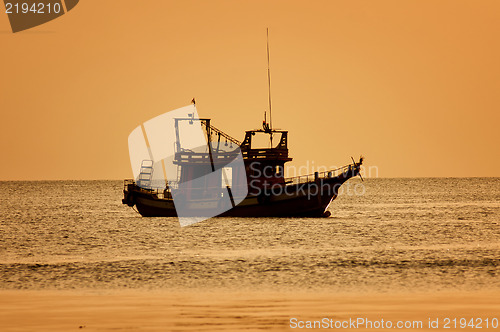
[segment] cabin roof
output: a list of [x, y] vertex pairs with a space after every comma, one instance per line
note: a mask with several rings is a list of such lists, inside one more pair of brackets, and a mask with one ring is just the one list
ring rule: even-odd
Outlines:
[[254, 130], [249, 130], [244, 132], [249, 133], [258, 133], [256, 132], [263, 133], [288, 133], [288, 131], [277, 129], [267, 130], [267, 131], [263, 129], [256, 129]]

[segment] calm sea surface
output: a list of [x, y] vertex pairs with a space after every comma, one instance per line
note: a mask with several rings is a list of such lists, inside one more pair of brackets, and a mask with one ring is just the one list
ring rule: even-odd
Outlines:
[[358, 179], [352, 179], [344, 192], [330, 207], [331, 218], [314, 219], [300, 218], [216, 218], [181, 229], [175, 218], [143, 218], [130, 208], [121, 204], [122, 181], [0, 182], [0, 289], [200, 289], [269, 290], [392, 291], [485, 290], [500, 290], [500, 178], [479, 178], [461, 179], [370, 179], [363, 181], [364, 189]]

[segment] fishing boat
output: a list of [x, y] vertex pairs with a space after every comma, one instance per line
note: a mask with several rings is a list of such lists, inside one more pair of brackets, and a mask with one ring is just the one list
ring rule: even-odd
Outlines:
[[[221, 216], [248, 217], [329, 217], [328, 207], [338, 195], [340, 186], [349, 179], [360, 174], [360, 169], [363, 162], [362, 156], [358, 161], [340, 168], [289, 178], [285, 177], [285, 164], [291, 161], [288, 148], [288, 131], [271, 129], [265, 121], [262, 129], [246, 131], [243, 142], [239, 141], [211, 125], [210, 119], [198, 119], [199, 124], [204, 130], [208, 142], [203, 151], [194, 151], [190, 149], [183, 149], [181, 142], [176, 142], [176, 151], [172, 162], [178, 169], [178, 179], [169, 179], [167, 186], [155, 187], [152, 180], [154, 169], [152, 160], [143, 160], [141, 167], [141, 171], [137, 179], [125, 180], [123, 204], [133, 207], [144, 217], [177, 217], [176, 208], [183, 204], [184, 216], [203, 216], [211, 214]], [[262, 148], [253, 146], [253, 140], [256, 135], [268, 135], [271, 143], [273, 139], [277, 144]], [[208, 174], [215, 174], [208, 181], [204, 180], [203, 184], [193, 185], [193, 180], [199, 179]], [[176, 119], [177, 132], [181, 121], [193, 121], [192, 117]], [[221, 204], [227, 204], [225, 211], [219, 214]], [[233, 163], [238, 156], [242, 157], [242, 163]], [[192, 183], [180, 189], [183, 183]], [[221, 145], [234, 147], [221, 149]], [[240, 203], [235, 204], [236, 197]]]

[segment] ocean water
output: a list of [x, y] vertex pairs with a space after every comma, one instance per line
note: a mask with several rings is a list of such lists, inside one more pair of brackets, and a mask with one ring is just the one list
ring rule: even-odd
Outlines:
[[130, 208], [121, 204], [123, 185], [121, 181], [70, 181], [0, 182], [0, 289], [181, 289], [284, 290], [315, 290], [353, 292], [480, 290], [500, 290], [500, 178], [420, 178], [416, 179], [368, 179], [361, 183], [359, 179], [351, 179], [341, 195], [329, 206], [333, 216], [326, 218], [216, 218], [181, 229], [175, 218], [143, 218]]

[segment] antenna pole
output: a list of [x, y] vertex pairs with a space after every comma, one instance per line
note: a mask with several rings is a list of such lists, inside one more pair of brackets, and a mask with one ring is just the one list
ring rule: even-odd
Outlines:
[[269, 42], [269, 28], [266, 29], [267, 41], [267, 54], [268, 74], [268, 87], [269, 93], [268, 91], [269, 101], [270, 120], [271, 138], [270, 136], [271, 142], [271, 148], [272, 146], [272, 131], [273, 127], [272, 122], [272, 112], [271, 105], [272, 107], [271, 98], [271, 84], [270, 65], [270, 61]]
[[269, 28], [267, 28], [267, 53], [268, 73], [268, 84], [269, 94], [268, 92], [269, 97], [269, 101], [270, 121], [270, 125], [271, 129], [273, 128], [272, 123], [272, 119], [271, 100], [271, 85], [270, 66], [270, 61], [269, 42]]

